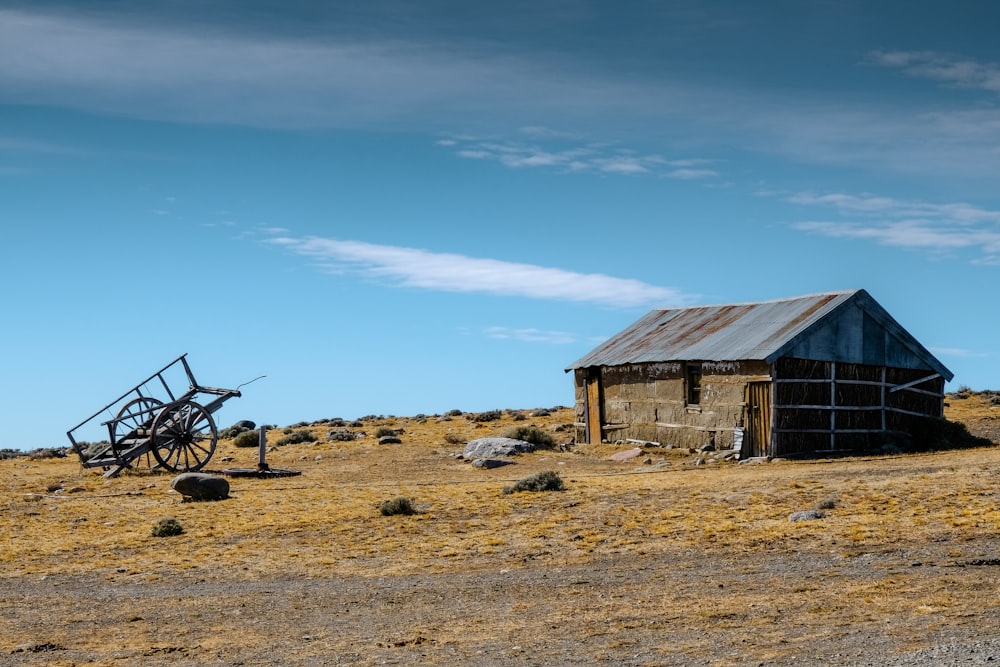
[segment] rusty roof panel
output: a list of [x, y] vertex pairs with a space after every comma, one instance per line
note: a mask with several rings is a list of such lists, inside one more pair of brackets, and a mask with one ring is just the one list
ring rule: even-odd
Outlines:
[[570, 366], [566, 369], [667, 361], [697, 360], [714, 361], [763, 360], [830, 313], [864, 290], [851, 290], [810, 295], [786, 299], [753, 303], [695, 307], [653, 311]]

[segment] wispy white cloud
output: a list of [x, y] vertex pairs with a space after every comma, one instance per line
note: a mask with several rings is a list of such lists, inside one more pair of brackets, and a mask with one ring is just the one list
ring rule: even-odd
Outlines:
[[680, 103], [687, 95], [665, 83], [654, 88], [577, 71], [554, 58], [503, 50], [496, 44], [395, 38], [371, 36], [351, 38], [327, 34], [323, 38], [242, 32], [236, 27], [208, 29], [207, 25], [144, 21], [139, 13], [120, 13], [118, 19], [29, 9], [0, 9], [0, 102], [42, 104], [163, 120], [291, 127], [346, 127], [417, 123], [423, 127], [448, 125], [483, 113], [502, 114], [516, 126], [534, 119], [569, 114], [593, 118]]
[[872, 195], [797, 193], [784, 198], [789, 203], [807, 206], [833, 208], [842, 218], [838, 220], [806, 220], [793, 223], [792, 228], [833, 238], [868, 240], [883, 245], [923, 251], [939, 256], [961, 250], [977, 250], [980, 254], [970, 261], [982, 264], [992, 264], [1000, 260], [1000, 212], [964, 203], [937, 204], [919, 201], [910, 201]]
[[883, 66], [898, 69], [912, 76], [933, 80], [960, 87], [979, 89], [1000, 93], [1000, 64], [979, 62], [973, 59], [965, 58], [952, 54], [948, 54], [931, 51], [875, 51], [869, 54], [870, 62]]
[[795, 204], [831, 206], [844, 213], [857, 213], [887, 215], [896, 218], [905, 218], [914, 217], [950, 220], [957, 224], [971, 224], [979, 222], [990, 222], [1000, 224], [1000, 212], [982, 208], [966, 203], [933, 204], [926, 202], [904, 200], [867, 194], [857, 195], [834, 193], [818, 195], [813, 193], [797, 193], [786, 197], [787, 202]]
[[449, 292], [470, 292], [596, 304], [614, 307], [665, 306], [685, 304], [691, 300], [690, 296], [676, 289], [657, 286], [635, 280], [618, 278], [601, 274], [585, 274], [556, 268], [448, 253], [437, 253], [427, 250], [317, 237], [295, 237], [283, 236], [270, 239], [270, 243], [311, 259], [326, 271], [336, 274], [356, 274], [386, 282], [391, 285]]
[[[733, 148], [756, 155], [777, 156], [806, 164], [831, 164], [917, 175], [933, 179], [977, 177], [990, 184], [1000, 169], [1000, 108], [968, 99], [914, 98], [904, 107], [891, 98], [833, 87], [810, 94], [798, 90], [785, 94], [739, 82], [696, 84], [668, 68], [638, 68], [625, 77], [552, 51], [504, 50], [504, 45], [471, 39], [448, 42], [416, 34], [405, 40], [364, 33], [366, 37], [299, 35], [244, 32], [236, 25], [211, 29], [206, 24], [148, 21], [139, 13], [119, 13], [117, 18], [28, 8], [0, 10], [0, 103], [41, 105], [160, 120], [280, 127], [406, 127], [437, 134], [456, 128], [466, 132], [505, 132], [514, 126], [531, 144], [504, 151], [449, 137], [440, 143], [467, 157], [493, 160], [513, 168], [537, 168], [628, 175], [652, 175], [714, 184], [715, 166], [665, 159], [654, 150], [628, 156], [603, 146], [587, 146], [584, 153], [548, 145], [593, 136], [648, 142], [665, 127], [695, 154], [732, 156]], [[885, 51], [872, 54], [868, 60], [895, 72], [993, 94], [1000, 90], [1000, 65], [928, 52]]]
[[501, 326], [487, 327], [484, 332], [487, 337], [497, 339], [508, 339], [532, 343], [569, 344], [576, 342], [576, 337], [569, 333], [561, 331], [541, 330], [533, 328], [513, 328]]
[[[511, 168], [552, 168], [564, 171], [604, 173], [622, 175], [634, 175], [645, 174], [687, 180], [716, 178], [719, 172], [704, 167], [714, 161], [707, 159], [669, 159], [657, 154], [639, 154], [631, 150], [616, 148], [600, 143], [592, 143], [568, 147], [548, 146], [544, 147], [537, 143], [523, 143], [512, 141], [479, 141], [468, 138], [462, 141], [454, 140], [447, 144], [437, 143], [455, 150], [455, 154], [462, 158], [494, 161]], [[562, 139], [557, 133], [537, 130], [531, 134], [544, 138]]]
[[963, 348], [933, 347], [928, 349], [935, 355], [965, 358], [984, 358], [992, 356], [991, 353], [976, 351]]

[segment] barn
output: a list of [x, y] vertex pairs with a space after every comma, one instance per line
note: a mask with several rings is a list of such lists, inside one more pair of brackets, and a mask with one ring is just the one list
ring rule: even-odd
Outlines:
[[751, 303], [654, 310], [568, 367], [574, 376], [577, 442], [638, 440], [682, 447], [734, 449], [743, 457], [845, 453], [871, 450], [890, 439], [915, 433], [928, 418], [943, 416], [944, 386], [954, 375], [864, 290], [848, 290]]

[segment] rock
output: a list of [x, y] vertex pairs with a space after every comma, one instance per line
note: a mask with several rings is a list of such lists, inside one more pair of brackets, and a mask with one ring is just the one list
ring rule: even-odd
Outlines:
[[744, 465], [756, 465], [769, 462], [771, 460], [770, 457], [765, 456], [761, 457], [752, 457], [739, 460], [739, 464]]
[[715, 445], [711, 444], [706, 444], [702, 446], [701, 446], [698, 451], [703, 452], [701, 453], [715, 451]]
[[823, 512], [816, 510], [805, 510], [791, 513], [788, 518], [790, 522], [797, 522], [821, 519], [826, 516]]
[[379, 444], [401, 444], [402, 440], [398, 436], [392, 435], [387, 435], [379, 438]]
[[536, 445], [522, 440], [502, 437], [486, 437], [473, 440], [467, 443], [463, 452], [463, 459], [481, 459], [515, 455], [519, 453], [525, 453], [534, 451]]
[[232, 428], [244, 430], [253, 430], [257, 427], [256, 423], [250, 420], [240, 420], [235, 423]]
[[642, 449], [638, 447], [632, 449], [618, 452], [610, 456], [609, 459], [615, 461], [625, 461], [637, 457], [643, 453]]
[[472, 465], [477, 468], [486, 469], [492, 469], [514, 464], [514, 462], [509, 460], [494, 459], [488, 458], [480, 458], [472, 461]]
[[194, 501], [204, 501], [221, 500], [229, 497], [230, 484], [225, 478], [205, 473], [187, 472], [179, 475], [172, 480], [171, 487], [187, 499]]

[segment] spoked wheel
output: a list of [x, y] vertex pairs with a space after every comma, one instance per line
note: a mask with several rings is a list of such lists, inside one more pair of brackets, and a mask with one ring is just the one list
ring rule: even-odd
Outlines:
[[199, 404], [191, 401], [180, 401], [161, 409], [152, 423], [152, 434], [151, 449], [155, 458], [163, 468], [172, 472], [189, 471], [197, 471], [206, 465], [214, 453], [218, 439], [216, 426], [210, 412]]
[[120, 410], [114, 419], [112, 431], [112, 448], [116, 458], [121, 458], [123, 454], [149, 438], [151, 431], [151, 426], [156, 412], [163, 403], [158, 399], [150, 397], [138, 397], [125, 404]]

